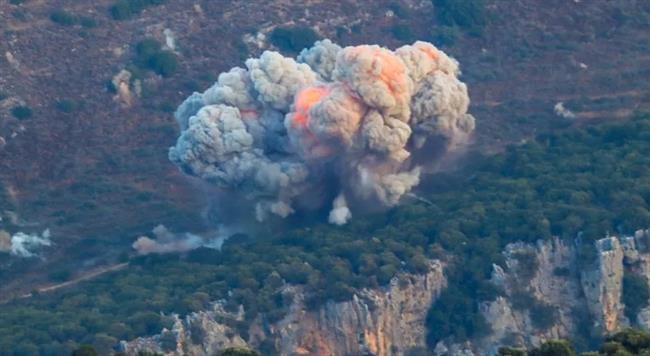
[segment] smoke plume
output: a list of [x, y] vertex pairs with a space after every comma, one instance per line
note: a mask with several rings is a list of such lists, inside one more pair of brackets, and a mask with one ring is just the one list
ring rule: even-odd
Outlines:
[[36, 250], [42, 247], [51, 246], [50, 233], [49, 229], [46, 229], [41, 235], [18, 232], [11, 236], [6, 232], [0, 229], [0, 252], [7, 252], [13, 256], [26, 258], [38, 256], [35, 251]]
[[152, 253], [161, 254], [176, 252], [183, 252], [193, 250], [200, 247], [204, 247], [220, 249], [226, 238], [224, 234], [218, 234], [211, 238], [206, 238], [190, 233], [183, 233], [177, 234], [170, 231], [163, 225], [158, 225], [152, 231], [154, 238], [143, 236], [139, 237], [132, 245], [139, 255], [147, 255]]
[[[335, 224], [344, 224], [352, 217], [351, 208], [372, 202], [391, 207], [418, 185], [423, 165], [433, 164], [446, 152], [454, 150], [465, 143], [475, 127], [474, 117], [468, 114], [469, 98], [466, 85], [458, 79], [458, 62], [429, 43], [419, 41], [393, 51], [376, 45], [362, 45], [342, 48], [328, 40], [323, 40], [302, 51], [295, 61], [271, 50], [245, 61], [246, 68], [237, 67], [219, 75], [217, 82], [203, 93], [194, 93], [183, 102], [175, 113], [181, 132], [176, 145], [170, 148], [169, 159], [184, 172], [203, 179], [226, 191], [239, 193], [238, 206], [244, 201], [252, 202], [257, 220], [263, 220], [270, 215], [285, 217], [299, 209], [332, 206], [328, 221]], [[442, 147], [444, 152], [438, 152], [430, 147]], [[413, 160], [413, 153], [418, 153], [418, 163]]]

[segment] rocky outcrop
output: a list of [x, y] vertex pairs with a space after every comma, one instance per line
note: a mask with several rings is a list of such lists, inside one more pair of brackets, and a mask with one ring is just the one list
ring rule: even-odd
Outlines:
[[[555, 238], [545, 241], [540, 241], [535, 245], [517, 243], [508, 245], [503, 253], [506, 260], [505, 269], [497, 265], [493, 265], [492, 281], [503, 293], [493, 301], [481, 303], [480, 310], [491, 325], [492, 333], [481, 340], [473, 340], [471, 348], [476, 355], [494, 354], [500, 345], [535, 346], [548, 339], [559, 338], [572, 333], [575, 327], [575, 311], [582, 299], [579, 280], [570, 277], [576, 274], [576, 249], [560, 239]], [[551, 313], [552, 325], [542, 325], [546, 319], [540, 320], [540, 313]], [[449, 353], [453, 355], [468, 354], [464, 346], [465, 352]], [[454, 349], [454, 344], [448, 348]]]
[[245, 346], [256, 348], [265, 340], [272, 340], [276, 350], [282, 355], [374, 355], [379, 356], [404, 354], [408, 349], [425, 346], [425, 318], [433, 300], [446, 286], [442, 263], [432, 260], [428, 273], [421, 275], [401, 274], [394, 278], [387, 287], [379, 289], [365, 289], [354, 295], [351, 301], [336, 303], [330, 301], [316, 311], [307, 311], [304, 304], [305, 296], [299, 287], [289, 286], [285, 292], [293, 295], [293, 301], [286, 316], [277, 322], [267, 326], [260, 317], [249, 327], [246, 341], [230, 325], [243, 317], [243, 310], [234, 315], [225, 311], [220, 303], [215, 303], [210, 311], [194, 313], [182, 319], [176, 316], [173, 330], [165, 330], [159, 335], [148, 338], [141, 338], [121, 345], [122, 350], [128, 354], [135, 354], [142, 350], [159, 352], [168, 355], [211, 355], [226, 347]]
[[[631, 324], [624, 315], [623, 280], [625, 273], [634, 273], [644, 277], [650, 284], [650, 230], [640, 230], [633, 236], [622, 237], [608, 236], [595, 242], [594, 246], [585, 246], [580, 240], [566, 241], [554, 238], [532, 244], [520, 243], [509, 244], [503, 252], [504, 266], [494, 265], [491, 280], [501, 293], [494, 300], [480, 302], [479, 310], [491, 325], [492, 333], [480, 339], [459, 343], [448, 340], [438, 343], [433, 350], [434, 355], [494, 355], [500, 345], [534, 347], [549, 339], [587, 337], [615, 332]], [[380, 289], [359, 291], [350, 301], [337, 303], [329, 302], [316, 311], [306, 311], [304, 294], [299, 287], [287, 286], [284, 291], [294, 296], [286, 317], [271, 325], [259, 318], [248, 328], [245, 339], [225, 320], [241, 321], [245, 313], [229, 314], [217, 302], [211, 311], [192, 314], [181, 320], [177, 317], [174, 327], [157, 336], [124, 343], [122, 348], [132, 354], [139, 350], [151, 350], [170, 355], [194, 355], [213, 354], [224, 347], [239, 346], [258, 348], [269, 341], [281, 355], [402, 355], [425, 344], [425, 318], [430, 305], [446, 285], [442, 263], [433, 260], [426, 275], [402, 274], [392, 280], [389, 286]], [[638, 313], [636, 324], [650, 330], [650, 306]]]
[[615, 237], [607, 237], [596, 242], [596, 248], [598, 252], [596, 266], [592, 269], [588, 269], [582, 272], [582, 284], [587, 303], [596, 323], [595, 327], [602, 329], [603, 332], [610, 333], [617, 330], [621, 322], [623, 307], [621, 300], [623, 273], [623, 261], [624, 253], [619, 239]]
[[[631, 324], [624, 315], [625, 306], [622, 301], [623, 287], [623, 276], [627, 273], [639, 273], [650, 283], [650, 231], [640, 230], [633, 236], [620, 237], [609, 236], [595, 242], [595, 255], [591, 258], [578, 255], [588, 249], [579, 240], [568, 242], [555, 238], [533, 244], [516, 243], [508, 245], [504, 251], [505, 267], [493, 266], [492, 281], [503, 293], [493, 301], [481, 303], [480, 310], [492, 326], [492, 333], [480, 340], [471, 340], [469, 348], [466, 344], [440, 343], [438, 349], [446, 351], [436, 355], [470, 355], [494, 355], [501, 344], [530, 348], [538, 345], [549, 339], [574, 338], [579, 334], [588, 336], [609, 334], [620, 330]], [[640, 312], [637, 318], [638, 325], [650, 330], [650, 306]]]

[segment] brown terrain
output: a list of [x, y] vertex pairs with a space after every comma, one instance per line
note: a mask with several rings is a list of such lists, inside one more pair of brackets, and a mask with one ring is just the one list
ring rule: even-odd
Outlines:
[[[430, 40], [438, 27], [431, 1], [403, 0], [342, 1], [168, 0], [165, 4], [148, 8], [130, 20], [113, 21], [107, 9], [114, 1], [30, 0], [17, 4], [4, 0], [0, 4], [0, 185], [10, 200], [0, 211], [15, 211], [20, 220], [0, 225], [11, 232], [51, 229], [55, 246], [46, 250], [44, 259], [20, 260], [0, 257], [0, 295], [20, 295], [55, 283], [47, 281], [47, 273], [63, 265], [73, 269], [74, 281], [116, 264], [135, 238], [161, 223], [176, 231], [208, 229], [200, 213], [208, 202], [198, 184], [181, 175], [167, 160], [167, 148], [175, 142], [177, 130], [171, 111], [190, 92], [207, 88], [221, 72], [272, 46], [267, 42], [259, 46], [243, 37], [271, 31], [276, 26], [305, 25], [343, 45], [376, 43], [393, 48], [405, 43], [396, 39], [391, 30], [397, 23], [409, 25], [414, 39]], [[471, 110], [479, 122], [473, 148], [490, 153], [539, 133], [602, 120], [625, 119], [650, 107], [650, 2], [643, 0], [488, 0], [488, 24], [479, 37], [461, 33], [455, 44], [444, 49], [459, 60], [474, 103]], [[166, 79], [148, 72], [142, 77], [142, 93], [128, 106], [117, 102], [107, 83], [133, 61], [135, 44], [150, 36], [164, 43], [166, 29], [173, 31], [179, 62], [178, 72]], [[95, 20], [95, 27], [54, 23], [49, 16], [57, 9]], [[20, 121], [10, 113], [16, 105], [28, 105], [33, 111], [32, 117]], [[556, 115], [553, 108], [559, 101], [576, 115], [572, 120]], [[57, 101], [73, 101], [75, 108], [68, 113], [57, 108]], [[397, 4], [409, 11], [392, 15], [387, 11]]]

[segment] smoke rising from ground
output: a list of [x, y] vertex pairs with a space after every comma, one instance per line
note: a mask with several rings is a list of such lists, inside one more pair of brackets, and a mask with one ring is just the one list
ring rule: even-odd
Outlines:
[[[434, 164], [442, 153], [430, 151], [432, 146], [454, 151], [466, 142], [475, 127], [474, 118], [468, 113], [469, 99], [466, 85], [458, 79], [458, 63], [429, 43], [419, 41], [393, 51], [376, 45], [363, 45], [342, 48], [328, 40], [323, 40], [302, 51], [296, 60], [271, 51], [245, 61], [246, 68], [237, 67], [219, 75], [217, 82], [203, 93], [194, 93], [183, 102], [175, 113], [182, 134], [169, 152], [169, 159], [187, 174], [199, 177], [226, 191], [237, 192], [241, 200], [224, 204], [240, 204], [245, 200], [253, 203], [255, 217], [261, 221], [272, 215], [284, 217], [306, 207], [332, 206], [328, 221], [335, 224], [344, 224], [352, 217], [352, 207], [364, 202], [392, 206], [419, 184], [421, 165]], [[425, 158], [423, 162], [413, 162], [412, 153]]]
[[152, 253], [161, 254], [176, 252], [184, 252], [196, 249], [200, 247], [204, 247], [220, 249], [227, 236], [223, 234], [225, 231], [210, 238], [205, 238], [201, 236], [190, 233], [181, 233], [177, 234], [170, 231], [163, 225], [158, 225], [152, 231], [154, 238], [143, 236], [139, 237], [132, 245], [139, 255], [147, 255]]
[[0, 252], [7, 252], [13, 256], [26, 258], [37, 256], [36, 250], [37, 250], [43, 247], [47, 247], [52, 245], [50, 238], [50, 232], [48, 228], [41, 235], [18, 232], [11, 236], [3, 230], [0, 230]]

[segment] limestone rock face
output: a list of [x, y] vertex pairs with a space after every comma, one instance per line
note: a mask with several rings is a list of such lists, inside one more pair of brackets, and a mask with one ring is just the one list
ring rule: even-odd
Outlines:
[[582, 283], [586, 299], [591, 312], [596, 322], [596, 327], [600, 327], [606, 333], [610, 333], [618, 329], [621, 321], [623, 308], [621, 300], [623, 273], [623, 262], [624, 252], [622, 247], [618, 238], [613, 236], [596, 241], [596, 247], [598, 255], [595, 269], [587, 270], [582, 272]]
[[[491, 325], [492, 333], [479, 340], [471, 340], [471, 350], [477, 355], [495, 355], [500, 345], [509, 345], [529, 348], [537, 346], [549, 339], [567, 338], [591, 333], [600, 334], [615, 332], [629, 325], [623, 313], [622, 284], [624, 273], [629, 270], [631, 265], [637, 266], [634, 272], [643, 275], [650, 283], [650, 254], [647, 247], [650, 241], [650, 232], [641, 231], [632, 236], [619, 238], [611, 236], [595, 241], [595, 258], [580, 260], [579, 255], [582, 246], [580, 240], [566, 241], [554, 238], [533, 244], [517, 243], [509, 244], [504, 251], [505, 266], [494, 265], [491, 280], [494, 285], [501, 289], [502, 295], [491, 301], [481, 303], [480, 310]], [[467, 354], [467, 346], [448, 342], [444, 347], [447, 355]], [[650, 329], [650, 307], [640, 311], [637, 320], [640, 326]]]
[[[454, 356], [495, 355], [500, 345], [535, 347], [549, 339], [587, 337], [615, 332], [631, 324], [624, 315], [625, 306], [622, 300], [624, 274], [631, 273], [642, 276], [650, 283], [650, 230], [639, 230], [632, 236], [608, 236], [595, 242], [593, 246], [585, 246], [581, 239], [570, 241], [553, 238], [530, 244], [518, 242], [507, 245], [503, 252], [505, 264], [493, 266], [491, 281], [499, 290], [499, 296], [490, 301], [479, 301], [479, 310], [490, 324], [492, 332], [482, 338], [459, 343], [451, 339], [440, 341], [432, 350], [433, 354]], [[402, 274], [394, 278], [388, 286], [378, 289], [365, 289], [357, 292], [349, 302], [329, 302], [315, 311], [308, 311], [305, 305], [305, 296], [300, 287], [286, 286], [284, 291], [294, 297], [286, 316], [278, 322], [268, 323], [261, 317], [254, 321], [244, 337], [223, 320], [242, 320], [245, 311], [226, 313], [218, 302], [210, 311], [191, 314], [184, 319], [176, 318], [175, 327], [156, 336], [123, 343], [122, 347], [129, 355], [141, 350], [155, 351], [168, 355], [193, 355], [214, 354], [225, 347], [242, 346], [259, 349], [260, 345], [271, 343], [281, 355], [402, 355], [425, 346], [425, 318], [432, 303], [446, 286], [443, 263], [431, 260], [428, 273], [421, 275]], [[650, 306], [640, 311], [633, 322], [650, 331]]]
[[298, 287], [289, 286], [285, 292], [293, 295], [293, 302], [287, 315], [275, 324], [267, 325], [259, 318], [250, 326], [248, 340], [244, 340], [237, 332], [223, 322], [224, 319], [239, 320], [243, 317], [243, 310], [237, 315], [227, 313], [219, 303], [215, 303], [211, 311], [194, 313], [183, 319], [176, 317], [174, 327], [155, 336], [122, 343], [120, 348], [128, 354], [135, 354], [139, 351], [153, 351], [168, 355], [212, 355], [226, 347], [243, 346], [257, 348], [263, 340], [273, 340], [275, 347], [281, 355], [325, 355], [329, 356], [360, 355], [402, 355], [411, 348], [425, 346], [425, 319], [432, 302], [446, 286], [442, 263], [432, 260], [428, 273], [421, 275], [402, 274], [394, 278], [387, 287], [376, 289], [365, 289], [354, 295], [351, 301], [336, 303], [330, 301], [316, 311], [307, 311], [304, 304], [305, 296]]

